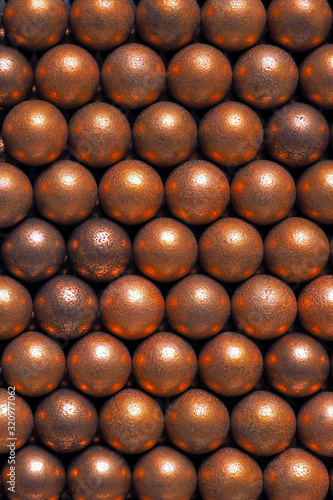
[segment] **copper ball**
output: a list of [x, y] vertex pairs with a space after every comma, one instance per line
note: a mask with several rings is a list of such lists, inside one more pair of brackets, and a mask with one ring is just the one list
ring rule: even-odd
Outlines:
[[82, 162], [90, 167], [95, 167], [99, 168], [108, 166], [122, 159], [129, 147], [131, 139], [131, 131], [130, 126], [124, 114], [115, 107], [105, 103], [91, 103], [77, 111], [72, 117], [69, 123], [69, 133], [68, 142], [72, 153], [78, 161]]
[[268, 340], [276, 338], [284, 334], [291, 326], [296, 319], [297, 309], [297, 302], [294, 294], [291, 288], [281, 280], [269, 275], [258, 275], [251, 278], [237, 288], [232, 298], [231, 305], [233, 319], [238, 328], [249, 336], [262, 340]]
[[141, 387], [146, 391], [155, 396], [165, 397], [178, 395], [188, 389], [196, 374], [197, 370], [197, 357], [191, 345], [176, 334], [165, 332], [160, 332], [151, 336], [139, 345], [133, 355], [133, 372], [136, 380]]
[[104, 91], [107, 97], [117, 105], [135, 109], [146, 106], [153, 103], [161, 94], [165, 84], [166, 78], [166, 70], [162, 59], [156, 52], [142, 44], [134, 43], [130, 43], [116, 49], [105, 59], [101, 72], [101, 79]]
[[264, 225], [272, 224], [278, 222], [287, 216], [295, 203], [296, 193], [295, 183], [289, 172], [284, 168], [276, 163], [266, 160], [258, 160], [250, 163], [240, 170], [234, 177], [231, 184], [231, 201], [234, 209], [238, 215], [253, 224]]
[[176, 281], [189, 273], [197, 258], [197, 242], [192, 232], [189, 228], [178, 221], [170, 218], [157, 218], [152, 221], [147, 223], [137, 234], [134, 240], [133, 249], [135, 263], [139, 270], [149, 278], [157, 281], [166, 282]]
[[37, 282], [45, 280], [56, 274], [59, 270], [64, 260], [66, 249], [65, 242], [63, 237], [59, 230], [49, 223], [41, 219], [35, 218], [27, 218], [12, 230], [2, 244], [1, 249], [1, 256], [6, 269], [17, 278], [29, 282]]
[[197, 479], [196, 471], [191, 461], [183, 454], [167, 446], [159, 446], [143, 456], [136, 464], [133, 471], [133, 481], [134, 491], [140, 500], [144, 500], [148, 498], [157, 498], [160, 500], [190, 500], [196, 487]]
[[212, 222], [221, 216], [228, 204], [230, 197], [230, 190], [228, 181], [224, 173], [217, 167], [213, 164], [203, 160], [192, 160], [182, 164], [171, 172], [167, 179], [165, 186], [165, 192], [166, 202], [169, 209], [175, 217], [188, 224], [199, 225], [207, 224]]
[[31, 166], [42, 166], [56, 159], [64, 149], [66, 145], [68, 134], [68, 129], [66, 121], [63, 115], [56, 107], [49, 103], [39, 100], [32, 100], [22, 102], [13, 108], [7, 115], [3, 123], [2, 129], [3, 139], [6, 151], [19, 162]]
[[67, 367], [69, 376], [73, 385], [87, 395], [95, 397], [105, 397], [113, 394], [123, 388], [127, 381], [131, 373], [132, 361], [128, 350], [124, 344], [109, 334], [101, 332], [92, 332], [75, 343], [71, 348], [67, 357]]
[[12, 340], [6, 347], [3, 352], [1, 359], [1, 368], [4, 378], [9, 386], [14, 386], [19, 393], [31, 397], [38, 397], [47, 394], [55, 389], [60, 383], [64, 375], [66, 367], [66, 359], [63, 351], [56, 341], [39, 332], [29, 331]]
[[12, 446], [13, 441], [14, 443], [14, 451], [22, 447], [28, 441], [33, 429], [33, 414], [27, 402], [13, 391], [11, 387], [7, 389], [0, 389], [0, 454], [7, 454], [11, 460], [13, 457], [12, 449], [8, 445]]
[[88, 3], [84, 0], [75, 0], [72, 4], [69, 16], [69, 21], [72, 35], [80, 44], [85, 46], [89, 49], [99, 51], [110, 50], [124, 43], [129, 36], [134, 24], [134, 11], [130, 0], [120, 0], [109, 2], [102, 0], [93, 0]]
[[306, 100], [318, 107], [328, 109], [333, 109], [333, 93], [331, 84], [333, 76], [333, 44], [327, 44], [311, 52], [302, 62], [300, 68], [300, 84], [302, 92]]
[[131, 482], [131, 471], [127, 463], [123, 457], [117, 453], [105, 447], [99, 446], [91, 446], [75, 457], [70, 464], [67, 472], [68, 490], [74, 500], [113, 500], [124, 500], [130, 488]]
[[0, 340], [9, 339], [16, 336], [26, 329], [31, 319], [33, 308], [33, 303], [29, 292], [21, 283], [7, 276], [0, 276], [0, 315], [1, 319], [0, 326]]
[[328, 261], [329, 253], [329, 244], [326, 236], [323, 230], [314, 223], [304, 218], [296, 217], [291, 217], [274, 226], [267, 235], [265, 241], [265, 258], [266, 264], [270, 270], [280, 278], [292, 282], [300, 282], [307, 281], [314, 278], [319, 275]]
[[300, 293], [298, 300], [298, 317], [304, 329], [312, 335], [322, 340], [331, 341], [333, 338], [333, 276], [329, 275], [321, 276], [307, 284]]
[[245, 280], [255, 273], [262, 261], [263, 257], [263, 242], [258, 232], [253, 226], [242, 220], [230, 217], [219, 220], [208, 227], [201, 236], [198, 247], [199, 251], [200, 262], [205, 271], [216, 279], [227, 282], [236, 282]]
[[176, 103], [170, 102], [158, 102], [150, 106], [140, 113], [135, 121], [132, 129], [134, 146], [137, 153], [143, 160], [159, 167], [172, 167], [186, 160], [190, 155], [196, 146], [197, 142], [197, 126], [191, 114], [185, 109]]
[[140, 276], [132, 275], [128, 275], [120, 278], [108, 285], [103, 292], [100, 299], [100, 316], [103, 323], [108, 330], [120, 337], [128, 340], [139, 339], [147, 336], [156, 331], [164, 316], [165, 308], [164, 299], [160, 291], [154, 283]]
[[65, 33], [68, 21], [68, 14], [66, 6], [63, 0], [32, 0], [9, 0], [6, 3], [3, 13], [3, 21], [6, 33], [12, 44], [24, 50], [35, 51], [40, 51], [48, 49], [60, 42]]
[[298, 437], [305, 446], [313, 452], [323, 456], [329, 457], [333, 456], [333, 392], [321, 392], [308, 400], [301, 408], [298, 413], [297, 420], [297, 429]]
[[307, 104], [296, 102], [284, 106], [273, 114], [269, 120], [266, 127], [266, 135], [265, 139], [267, 151], [275, 161], [291, 167], [305, 167], [319, 160], [329, 144], [329, 130], [327, 122], [324, 117], [318, 110]]
[[80, 279], [73, 276], [65, 275], [55, 277], [43, 285], [38, 291], [35, 297], [34, 305], [34, 309], [37, 321], [45, 332], [59, 338], [66, 339], [73, 339], [82, 336], [90, 330], [97, 316], [98, 308], [98, 302], [97, 297], [93, 289]]
[[77, 108], [87, 103], [93, 98], [98, 86], [100, 77], [100, 72], [97, 63], [91, 54], [83, 48], [73, 44], [62, 44], [51, 49], [43, 55], [37, 64], [35, 72], [35, 80], [38, 92], [41, 98], [52, 103], [56, 106], [65, 109], [70, 109]]
[[99, 196], [101, 207], [108, 216], [120, 223], [132, 225], [140, 224], [145, 222], [152, 218], [157, 212], [162, 204], [164, 196], [164, 189], [162, 181], [156, 170], [141, 161], [135, 160], [126, 160], [118, 163], [105, 172], [99, 184]]
[[222, 396], [229, 397], [234, 397], [242, 395], [253, 389], [261, 377], [263, 369], [263, 359], [260, 351], [256, 344], [244, 336], [234, 332], [223, 332], [215, 337], [204, 345], [200, 352], [198, 359], [199, 372], [201, 380], [211, 390]]
[[185, 392], [168, 405], [165, 416], [165, 426], [168, 437], [172, 443], [186, 453], [195, 454], [203, 454], [211, 452], [220, 446], [226, 437], [229, 429], [230, 423], [229, 415], [225, 406], [218, 398], [203, 390], [199, 389], [193, 389]]
[[190, 275], [181, 280], [170, 289], [166, 298], [166, 315], [168, 322], [173, 329], [186, 337], [194, 339], [202, 339], [210, 337], [218, 333], [224, 326], [229, 318], [230, 312], [230, 300], [228, 294], [222, 286], [210, 277], [203, 275], [196, 274]]
[[290, 444], [294, 436], [296, 428], [296, 420], [294, 412], [291, 406], [284, 400], [280, 397], [272, 393], [265, 391], [256, 391], [246, 396], [234, 407], [231, 416], [231, 430], [232, 436], [238, 445], [246, 451], [259, 456], [270, 456], [281, 452]]
[[92, 440], [98, 427], [98, 418], [96, 410], [94, 406], [88, 399], [77, 392], [69, 389], [59, 389], [54, 392], [43, 399], [39, 404], [36, 409], [34, 417], [35, 428], [40, 441], [46, 446], [56, 452], [67, 453], [72, 453], [80, 451], [88, 445]]
[[140, 0], [136, 10], [136, 24], [140, 37], [148, 44], [159, 50], [168, 51], [177, 50], [191, 42], [199, 30], [200, 24], [200, 10], [196, 0]]
[[120, 392], [107, 401], [103, 406], [100, 412], [100, 429], [103, 437], [108, 445], [123, 453], [134, 454], [141, 453], [150, 449], [156, 444], [162, 433], [164, 426], [164, 416], [159, 404], [152, 398], [141, 391], [134, 389], [127, 389]]
[[199, 131], [199, 141], [202, 152], [211, 160], [225, 167], [235, 167], [251, 161], [257, 154], [263, 142], [263, 128], [260, 120], [257, 114], [250, 108], [239, 102], [233, 102], [231, 101], [220, 104], [207, 112], [200, 122]]
[[21, 169], [7, 163], [0, 163], [0, 228], [6, 228], [14, 225], [24, 219], [32, 205], [33, 195], [32, 187], [30, 181]]
[[199, 469], [198, 474], [198, 487], [203, 500], [227, 500], [241, 498], [252, 500], [256, 500], [259, 496], [262, 490], [263, 481], [261, 469], [253, 459], [238, 449], [226, 447], [217, 451], [204, 460]]
[[0, 66], [1, 70], [0, 77], [0, 108], [9, 108], [26, 99], [33, 85], [33, 71], [29, 62], [20, 52], [10, 47], [2, 45], [0, 48]]
[[88, 170], [78, 163], [67, 160], [63, 160], [55, 163], [41, 173], [37, 178], [34, 184], [34, 200], [36, 208], [41, 215], [56, 224], [69, 225], [78, 223], [87, 218], [95, 206], [97, 199], [97, 185], [93, 176]]

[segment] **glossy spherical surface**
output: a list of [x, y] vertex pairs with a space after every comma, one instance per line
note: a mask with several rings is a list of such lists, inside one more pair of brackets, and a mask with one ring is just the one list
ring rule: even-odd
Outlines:
[[67, 367], [69, 376], [73, 385], [84, 393], [90, 396], [101, 397], [109, 396], [118, 391], [125, 385], [131, 372], [132, 361], [129, 352], [125, 345], [109, 334], [101, 332], [92, 332], [81, 339], [72, 346], [67, 357]]
[[110, 168], [103, 176], [99, 184], [99, 197], [102, 208], [107, 215], [118, 222], [131, 225], [140, 224], [145, 222], [152, 218], [158, 211], [163, 201], [164, 189], [162, 181], [156, 170], [141, 161], [135, 160], [125, 160]]
[[187, 337], [194, 339], [201, 339], [213, 336], [223, 328], [229, 317], [230, 313], [230, 302], [228, 294], [222, 286], [214, 280], [206, 276], [197, 274], [186, 277], [171, 288], [166, 298], [166, 317], [171, 327], [179, 333]]
[[185, 109], [176, 103], [168, 102], [159, 102], [150, 106], [139, 114], [134, 123], [132, 131], [134, 147], [138, 155], [144, 160], [159, 167], [169, 167], [174, 166], [186, 160], [194, 149], [197, 143], [197, 126], [191, 114]]
[[[27, 402], [22, 398], [13, 392], [12, 388], [0, 389], [0, 454], [9, 454], [11, 449], [7, 446], [13, 437], [12, 433], [14, 432], [15, 442], [15, 449], [18, 449], [24, 445], [30, 436], [33, 429], [33, 415]], [[13, 416], [15, 416], [15, 420], [13, 421]]]
[[59, 389], [42, 400], [37, 407], [34, 418], [35, 428], [39, 438], [43, 444], [55, 452], [68, 453], [73, 453], [81, 450], [87, 446], [92, 440], [97, 429], [98, 422], [98, 418], [96, 410], [93, 404], [86, 398], [77, 392], [69, 389]]
[[333, 455], [333, 394], [330, 392], [322, 392], [314, 396], [305, 403], [298, 412], [297, 421], [297, 430], [298, 436], [302, 443], [313, 452], [323, 456], [332, 457]]
[[21, 103], [14, 107], [7, 115], [3, 123], [2, 131], [5, 148], [7, 152], [19, 162], [31, 166], [42, 166], [56, 159], [64, 149], [66, 145], [68, 133], [68, 129], [66, 121], [63, 115], [56, 107], [49, 103], [39, 100], [29, 100]]
[[97, 316], [98, 308], [98, 302], [97, 297], [91, 287], [81, 280], [73, 276], [64, 275], [58, 276], [50, 280], [39, 289], [35, 297], [34, 306], [35, 315], [37, 320], [44, 331], [59, 338], [66, 339], [78, 338], [88, 332]]
[[200, 263], [206, 272], [219, 280], [227, 282], [236, 282], [245, 280], [255, 273], [261, 262], [263, 257], [263, 242], [257, 230], [252, 226], [246, 222], [235, 218], [224, 218], [209, 226], [202, 235], [199, 241], [199, 251]]
[[30, 282], [37, 282], [45, 280], [51, 277], [58, 272], [64, 260], [66, 249], [63, 237], [59, 230], [44, 220], [36, 218], [27, 218], [11, 231], [1, 246], [1, 256], [4, 264], [8, 271], [17, 278]]
[[257, 154], [262, 144], [263, 138], [263, 128], [260, 120], [257, 114], [249, 107], [241, 103], [229, 101], [221, 104], [208, 111], [201, 121], [199, 128], [199, 141], [202, 152], [212, 161], [226, 167], [235, 167], [251, 161]]
[[25, 100], [32, 87], [33, 81], [33, 71], [29, 62], [20, 52], [10, 47], [2, 45], [0, 48], [0, 65], [1, 69], [0, 80], [0, 108], [8, 108], [14, 106], [20, 102]]
[[312, 222], [306, 219], [298, 217], [291, 217], [277, 224], [268, 234], [265, 240], [265, 258], [266, 264], [270, 270], [280, 278], [292, 282], [300, 282], [307, 281], [317, 276], [322, 271], [328, 260], [329, 252], [329, 244], [326, 236], [323, 230], [318, 226]]
[[230, 195], [230, 190], [228, 181], [224, 173], [217, 167], [213, 164], [203, 160], [191, 160], [174, 169], [168, 177], [165, 186], [165, 194], [167, 206], [174, 216], [188, 224], [198, 225], [207, 224], [214, 221], [222, 215], [229, 201]]
[[164, 418], [163, 413], [158, 403], [152, 398], [143, 392], [135, 389], [128, 389], [122, 391], [107, 401], [102, 408], [100, 414], [100, 430], [106, 442], [115, 449], [125, 453], [132, 454], [141, 453], [150, 449], [156, 444], [162, 433], [164, 426]]
[[30, 294], [26, 288], [19, 282], [7, 276], [0, 276], [0, 315], [1, 319], [0, 326], [0, 340], [8, 339], [16, 336], [26, 329], [32, 316], [33, 304]]
[[234, 332], [225, 332], [220, 334], [205, 344], [201, 350], [198, 359], [200, 378], [209, 389], [225, 397], [233, 397], [242, 395], [254, 388], [261, 376], [263, 368], [263, 359], [260, 351], [256, 344], [244, 336]]
[[105, 103], [92, 103], [78, 110], [72, 117], [69, 123], [69, 135], [68, 142], [73, 154], [77, 159], [90, 167], [106, 167], [120, 160], [126, 153], [130, 144], [131, 136], [131, 132], [129, 124], [124, 114], [115, 107]]
[[261, 456], [268, 456], [276, 454], [284, 450], [290, 443], [294, 436], [296, 428], [296, 420], [294, 412], [290, 405], [280, 397], [272, 393], [265, 391], [256, 391], [245, 397], [234, 407], [231, 416], [231, 429], [232, 435], [238, 445], [246, 451]]
[[111, 332], [121, 337], [129, 340], [138, 339], [148, 336], [157, 329], [163, 318], [165, 309], [163, 296], [157, 286], [148, 280], [140, 276], [132, 275], [128, 275], [120, 278], [108, 285], [103, 292], [100, 299], [100, 316], [103, 323]]
[[55, 389], [61, 381], [64, 375], [66, 367], [66, 360], [63, 351], [57, 342], [43, 334], [38, 332], [29, 331], [24, 333], [10, 342], [4, 350], [1, 359], [1, 367], [3, 375], [8, 385], [14, 386], [19, 393], [31, 397], [36, 397], [45, 395]]
[[328, 109], [333, 109], [333, 97], [332, 84], [331, 84], [333, 76], [333, 44], [327, 44], [310, 53], [303, 61], [300, 67], [300, 85], [305, 99], [317, 107]]
[[196, 355], [192, 347], [187, 342], [177, 335], [166, 332], [161, 332], [153, 335], [141, 343], [136, 350], [133, 357], [133, 372], [137, 381], [142, 388], [155, 396], [165, 397], [178, 395], [188, 389], [196, 374], [197, 370], [197, 360]]
[[100, 76], [99, 68], [95, 60], [89, 52], [79, 46], [72, 44], [62, 44], [51, 49], [43, 55], [36, 66], [35, 75], [35, 80], [38, 92], [41, 97], [58, 107], [65, 109], [71, 109], [80, 107], [90, 101], [93, 97], [98, 87]]
[[31, 184], [28, 178], [21, 169], [7, 163], [1, 163], [0, 168], [0, 228], [4, 228], [12, 226], [21, 221], [27, 214], [32, 205], [33, 193]]
[[315, 280], [310, 282], [301, 292], [298, 299], [298, 313], [300, 321], [305, 330], [314, 336], [322, 340], [327, 340], [329, 341], [333, 339], [333, 276], [329, 275], [319, 277]]

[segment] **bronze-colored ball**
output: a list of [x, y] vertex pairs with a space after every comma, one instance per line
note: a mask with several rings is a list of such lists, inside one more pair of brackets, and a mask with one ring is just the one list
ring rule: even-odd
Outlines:
[[296, 193], [295, 183], [289, 172], [284, 168], [276, 163], [266, 160], [258, 160], [250, 163], [240, 170], [233, 179], [231, 185], [231, 199], [233, 207], [237, 214], [251, 223], [261, 225], [266, 225], [278, 222], [287, 216], [295, 203]]
[[124, 271], [131, 257], [131, 242], [126, 232], [119, 226], [110, 220], [99, 218], [96, 218], [85, 221], [75, 228], [68, 240], [67, 247], [67, 251], [69, 262], [74, 271], [80, 276], [86, 279], [97, 282], [104, 281], [110, 281], [120, 276]]
[[233, 71], [234, 88], [239, 98], [249, 105], [261, 109], [271, 109], [284, 104], [290, 100], [297, 87], [298, 79], [298, 70], [294, 60], [287, 52], [280, 48], [273, 45], [265, 44], [261, 44], [246, 51], [237, 61]]
[[212, 106], [216, 104], [222, 100], [230, 89], [232, 77], [232, 70], [229, 62], [225, 55], [217, 49], [209, 45], [201, 43], [196, 43], [188, 46], [176, 53], [169, 63], [167, 73], [167, 78], [168, 88], [175, 100], [188, 107], [193, 108], [204, 108]]
[[197, 142], [197, 126], [191, 114], [185, 109], [176, 103], [170, 102], [159, 102], [153, 104], [140, 113], [136, 119], [133, 126], [133, 141], [136, 152], [142, 159], [158, 167], [172, 167], [186, 160], [190, 155], [196, 146]]
[[35, 428], [40, 441], [46, 446], [56, 452], [67, 453], [72, 453], [80, 451], [88, 445], [92, 440], [98, 427], [98, 416], [95, 407], [86, 397], [75, 391], [68, 389], [59, 389], [54, 392], [43, 399], [36, 408], [34, 419]]
[[78, 223], [87, 218], [95, 206], [97, 199], [97, 185], [93, 176], [88, 170], [78, 163], [68, 160], [64, 160], [55, 163], [41, 173], [37, 178], [34, 184], [34, 200], [36, 208], [41, 215], [56, 224], [69, 225]]
[[261, 237], [258, 232], [253, 226], [242, 220], [230, 217], [219, 220], [208, 227], [201, 236], [198, 247], [199, 251], [200, 262], [205, 271], [216, 279], [227, 282], [236, 282], [245, 280], [255, 273], [262, 261], [263, 257], [263, 243]]
[[253, 276], [253, 277], [238, 287], [235, 292], [232, 298], [231, 305], [233, 319], [238, 328], [249, 336], [262, 340], [268, 340], [276, 338], [284, 334], [291, 326], [296, 319], [297, 309], [297, 302], [294, 294], [291, 288], [281, 280], [269, 275], [261, 275]]
[[33, 195], [32, 187], [30, 181], [21, 169], [7, 163], [0, 163], [0, 228], [6, 228], [14, 225], [21, 221], [27, 214], [32, 205]]
[[66, 145], [68, 134], [68, 129], [66, 121], [63, 115], [56, 107], [49, 103], [39, 100], [31, 100], [22, 102], [13, 108], [7, 115], [3, 123], [2, 131], [5, 150], [20, 163], [32, 166], [42, 166], [56, 159], [64, 149]]
[[176, 281], [189, 273], [197, 258], [197, 242], [192, 232], [189, 228], [178, 221], [170, 218], [158, 218], [146, 224], [137, 234], [134, 241], [133, 246], [134, 257], [135, 263], [139, 270], [149, 278], [157, 281], [166, 282]]
[[168, 51], [177, 50], [191, 42], [199, 30], [200, 24], [200, 10], [196, 0], [140, 0], [136, 10], [136, 24], [140, 37], [148, 44], [159, 50]]
[[199, 225], [211, 223], [222, 215], [229, 202], [230, 196], [230, 189], [228, 181], [224, 173], [217, 167], [213, 164], [203, 160], [192, 160], [182, 164], [171, 172], [167, 179], [165, 186], [165, 192], [166, 202], [173, 215], [188, 224]]
[[133, 471], [133, 484], [135, 492], [140, 500], [151, 498], [162, 500], [190, 500], [196, 487], [197, 479], [196, 471], [191, 461], [183, 454], [167, 446], [159, 446], [143, 456], [136, 464]]
[[49, 223], [41, 219], [35, 218], [27, 218], [12, 230], [4, 241], [1, 247], [1, 256], [6, 269], [17, 278], [30, 282], [37, 282], [45, 280], [56, 274], [59, 270], [64, 260], [66, 249], [65, 242], [63, 237], [59, 230]]
[[211, 43], [215, 45], [222, 50], [230, 52], [245, 50], [258, 42], [264, 32], [266, 23], [266, 13], [265, 8], [260, 0], [237, 0], [237, 4], [232, 0], [225, 0], [221, 2], [218, 0], [207, 0], [204, 4], [201, 13], [201, 24], [203, 36]]
[[234, 332], [223, 332], [205, 344], [201, 350], [198, 359], [199, 372], [201, 380], [211, 390], [222, 396], [229, 397], [234, 397], [242, 395], [252, 390], [259, 380], [262, 374], [263, 368], [263, 360], [261, 352], [255, 343], [244, 336]]
[[100, 397], [109, 396], [122, 389], [130, 376], [132, 364], [131, 357], [128, 350], [124, 344], [109, 334], [101, 332], [92, 332], [75, 343], [71, 348], [67, 357], [67, 368], [70, 379], [74, 386], [89, 396]]
[[139, 339], [147, 336], [156, 331], [164, 316], [165, 310], [164, 298], [157, 286], [150, 281], [140, 276], [132, 275], [128, 275], [120, 278], [108, 285], [103, 292], [100, 299], [100, 316], [103, 323], [108, 330], [120, 337], [128, 340]]
[[204, 460], [199, 469], [198, 474], [198, 487], [203, 500], [229, 500], [233, 498], [256, 500], [259, 496], [262, 490], [263, 482], [261, 469], [253, 459], [238, 449], [226, 447], [217, 451]]
[[93, 98], [99, 84], [100, 76], [100, 72], [97, 63], [91, 54], [83, 48], [73, 44], [62, 44], [51, 49], [43, 55], [36, 66], [35, 75], [35, 80], [38, 92], [42, 99], [50, 102], [56, 106], [65, 109], [71, 109], [80, 107], [87, 103]]
[[296, 217], [291, 217], [274, 226], [267, 235], [265, 241], [265, 260], [269, 269], [280, 278], [292, 282], [303, 282], [314, 278], [320, 274], [327, 262], [329, 257], [329, 244], [326, 236], [323, 230], [314, 223], [304, 218]]
[[80, 279], [70, 275], [56, 276], [43, 285], [38, 291], [35, 297], [34, 305], [34, 309], [37, 321], [45, 332], [59, 338], [66, 339], [73, 339], [82, 336], [90, 330], [97, 316], [98, 310], [98, 299], [93, 289]]
[[329, 33], [332, 23], [332, 11], [327, 0], [309, 0], [305, 1], [293, 0], [273, 0], [269, 5], [267, 12], [267, 22], [268, 32], [273, 41], [283, 46], [286, 50], [298, 52], [307, 51], [312, 49], [323, 43]]
[[272, 460], [264, 470], [264, 490], [269, 500], [279, 500], [282, 498], [286, 500], [293, 500], [297, 499], [308, 500], [324, 500], [328, 491], [329, 485], [329, 478], [327, 470], [324, 464], [311, 454], [304, 450], [299, 448], [289, 448]]
[[326, 120], [322, 114], [316, 109], [304, 103], [295, 102], [284, 106], [273, 114], [266, 125], [266, 137], [265, 139], [267, 152], [271, 155], [274, 160], [290, 167], [305, 167], [319, 160], [329, 144], [329, 128]]
[[116, 49], [105, 59], [101, 72], [101, 79], [104, 91], [107, 97], [117, 105], [135, 109], [146, 106], [153, 103], [161, 94], [165, 84], [166, 78], [166, 70], [162, 59], [155, 51], [144, 45], [136, 43], [130, 43]]
[[38, 500], [58, 500], [63, 492], [65, 486], [66, 478], [65, 470], [60, 459], [46, 450], [38, 446], [29, 445], [18, 452], [15, 458], [15, 475], [13, 476], [13, 484], [8, 483], [11, 471], [10, 466], [7, 462], [2, 470], [2, 482], [7, 496], [9, 500], [34, 500], [38, 497]]
[[312, 335], [322, 340], [331, 341], [333, 338], [333, 276], [329, 275], [321, 276], [307, 284], [300, 293], [298, 300], [298, 317], [304, 329]]
[[6, 3], [3, 13], [3, 20], [6, 33], [12, 44], [25, 50], [34, 51], [40, 51], [48, 49], [60, 42], [65, 33], [68, 21], [68, 14], [66, 6], [63, 0], [25, 0], [9, 0]]
[[134, 11], [130, 0], [113, 0], [106, 2], [103, 0], [93, 0], [88, 3], [84, 0], [75, 0], [72, 4], [69, 16], [69, 20], [72, 36], [81, 44], [89, 49], [99, 51], [110, 50], [122, 44], [127, 40], [134, 25]]
[[186, 453], [195, 454], [203, 454], [211, 452], [220, 446], [226, 437], [229, 429], [230, 423], [229, 415], [225, 406], [218, 398], [203, 390], [199, 389], [193, 389], [185, 392], [168, 405], [165, 416], [165, 426], [168, 437], [172, 443]]
[[271, 392], [263, 391], [255, 391], [243, 398], [234, 408], [231, 415], [231, 428], [232, 436], [238, 445], [246, 451], [259, 456], [270, 456], [281, 452], [290, 444], [294, 436], [296, 428], [296, 420], [294, 412], [292, 408], [285, 400]]
[[228, 294], [222, 286], [210, 277], [203, 275], [196, 274], [187, 276], [172, 287], [168, 293], [166, 300], [166, 315], [168, 322], [173, 329], [186, 337], [194, 339], [202, 339], [210, 337], [218, 333], [224, 326], [229, 318], [230, 312], [230, 300]]
[[100, 429], [103, 437], [108, 444], [122, 453], [134, 454], [141, 453], [150, 449], [156, 444], [162, 433], [164, 426], [164, 416], [160, 406], [155, 400], [140, 390], [132, 389], [127, 389], [120, 392], [107, 401], [103, 406], [100, 412]]
[[154, 217], [162, 204], [164, 196], [164, 189], [162, 181], [156, 170], [141, 161], [135, 160], [125, 160], [115, 165], [105, 172], [99, 184], [99, 196], [101, 207], [107, 215], [118, 222], [125, 224], [134, 225], [143, 223]]
[[333, 456], [333, 392], [321, 392], [308, 400], [301, 408], [298, 413], [297, 420], [297, 432], [299, 438], [305, 446], [313, 452], [323, 456], [329, 457]]
[[293, 398], [310, 396], [319, 390], [325, 382], [330, 372], [330, 361], [327, 353], [323, 345], [308, 335], [300, 333], [289, 333], [272, 344], [266, 353], [265, 358], [265, 374], [268, 381], [273, 388], [285, 395]]
[[9, 447], [14, 436], [15, 438], [15, 445], [14, 447], [16, 450], [22, 447], [27, 441], [31, 434], [33, 427], [33, 415], [29, 405], [26, 401], [15, 393], [11, 387], [7, 389], [0, 389], [0, 454], [9, 454], [10, 458], [14, 458]]
[[320, 47], [310, 53], [302, 62], [300, 68], [300, 86], [305, 99], [317, 107], [328, 109], [333, 109], [333, 93], [331, 84], [333, 76], [333, 44], [328, 44]]
[[29, 331], [12, 340], [6, 347], [3, 352], [1, 359], [1, 369], [4, 377], [8, 385], [15, 386], [16, 390], [25, 396], [34, 397], [42, 396], [54, 390], [60, 383], [64, 375], [66, 367], [66, 359], [62, 349], [56, 341], [39, 332]]
[[21, 283], [7, 276], [0, 276], [0, 315], [1, 319], [0, 324], [0, 340], [9, 339], [16, 336], [26, 329], [31, 319], [33, 308], [33, 303], [29, 292]]
[[156, 396], [165, 397], [178, 395], [188, 389], [196, 374], [197, 370], [197, 357], [192, 347], [187, 342], [177, 335], [166, 332], [159, 332], [144, 340], [137, 348], [133, 356], [133, 372], [136, 379], [140, 386], [146, 391]]
[[99, 446], [91, 446], [75, 457], [70, 464], [67, 472], [68, 490], [74, 500], [113, 500], [124, 500], [131, 486], [131, 471], [127, 463], [123, 457], [117, 453], [105, 447]]
[[222, 103], [207, 112], [200, 122], [199, 131], [199, 141], [202, 152], [211, 160], [225, 167], [236, 167], [252, 160], [257, 154], [262, 144], [263, 138], [263, 129], [262, 124], [257, 114], [249, 107], [239, 102], [230, 102]]
[[131, 130], [128, 121], [123, 113], [113, 106], [106, 103], [91, 103], [77, 111], [70, 120], [69, 125], [69, 133], [68, 142], [72, 153], [77, 159], [90, 167], [95, 167], [99, 168], [108, 166], [122, 159], [129, 147], [131, 140]]
[[0, 66], [1, 70], [0, 77], [0, 108], [9, 108], [26, 99], [26, 98], [31, 90], [33, 82], [33, 71], [29, 62], [20, 52], [10, 47], [1, 44], [0, 49]]

